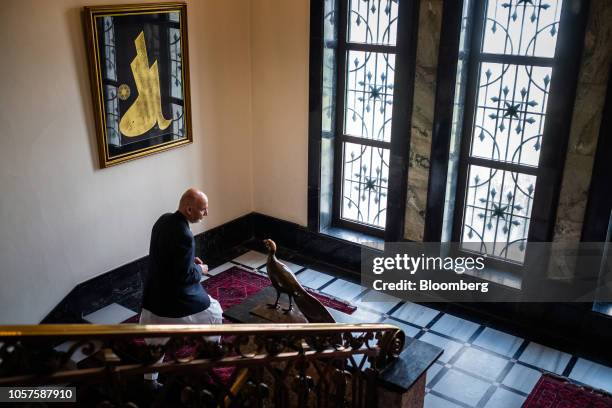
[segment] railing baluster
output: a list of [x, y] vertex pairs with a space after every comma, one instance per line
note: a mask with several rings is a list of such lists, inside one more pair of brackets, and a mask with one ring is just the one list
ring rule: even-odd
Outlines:
[[[279, 407], [293, 406], [344, 407], [372, 407], [376, 402], [376, 381], [378, 370], [396, 358], [403, 347], [404, 335], [397, 327], [386, 324], [367, 324], [359, 325], [325, 324], [229, 325], [159, 326], [124, 325], [110, 326], [80, 325], [5, 326], [0, 329], [0, 386], [21, 385], [75, 384], [88, 394], [93, 388], [84, 386], [85, 382], [105, 385], [110, 393], [102, 398], [117, 405], [132, 402], [126, 391], [126, 384], [142, 378], [142, 374], [156, 371], [167, 380], [165, 392], [172, 383], [181, 390], [178, 395], [167, 395], [168, 398], [188, 399], [184, 402], [197, 405], [203, 403], [203, 398], [214, 398], [221, 407], [244, 405], [247, 400], [254, 406], [263, 407], [269, 404]], [[67, 367], [71, 357], [79, 350], [88, 354], [86, 368], [71, 369]], [[53, 347], [65, 340], [76, 341], [66, 353], [54, 351]], [[142, 340], [146, 338], [162, 337], [171, 339], [162, 345], [149, 345]], [[356, 356], [370, 360], [371, 368], [363, 370], [363, 363], [356, 364]], [[224, 342], [220, 345], [203, 338], [221, 335]], [[163, 355], [166, 361], [154, 365]]]

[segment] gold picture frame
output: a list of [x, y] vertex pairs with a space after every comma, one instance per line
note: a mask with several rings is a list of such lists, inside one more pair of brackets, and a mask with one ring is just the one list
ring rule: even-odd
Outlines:
[[192, 143], [187, 26], [187, 7], [185, 3], [153, 3], [140, 4], [84, 7], [86, 37], [100, 166], [104, 168], [177, 147]]

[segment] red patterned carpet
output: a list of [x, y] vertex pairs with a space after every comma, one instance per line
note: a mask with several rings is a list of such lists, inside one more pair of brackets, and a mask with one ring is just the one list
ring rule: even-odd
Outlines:
[[602, 393], [587, 387], [582, 387], [571, 383], [561, 378], [552, 375], [544, 374], [540, 379], [524, 403], [523, 408], [612, 408], [612, 395]]
[[[248, 297], [271, 285], [270, 280], [264, 275], [248, 271], [238, 267], [234, 266], [202, 282], [203, 288], [214, 298], [221, 304], [223, 311], [241, 302]], [[311, 289], [306, 289], [326, 306], [351, 315], [357, 308], [337, 299], [319, 293]], [[138, 314], [123, 322], [124, 323], [139, 323], [140, 312]]]
[[[265, 276], [236, 267], [231, 267], [229, 269], [211, 277], [203, 282], [202, 285], [211, 296], [219, 301], [223, 309], [225, 310], [241, 302], [246, 298], [255, 294], [261, 290], [271, 285], [270, 280]], [[312, 290], [308, 289], [309, 292], [318, 299], [326, 306], [343, 312], [351, 315], [357, 308], [331, 297], [320, 294]], [[235, 373], [234, 367], [212, 369], [224, 384], [229, 384], [232, 377]], [[193, 355], [196, 350], [192, 347], [186, 346], [176, 352], [176, 357], [182, 358]], [[82, 368], [96, 365], [88, 358], [78, 365]], [[138, 314], [122, 323], [139, 323], [140, 312]], [[133, 342], [139, 345], [144, 344], [144, 339], [138, 339]], [[166, 354], [165, 361], [171, 360]]]
[[[255, 294], [261, 290], [271, 285], [270, 280], [265, 276], [236, 267], [232, 267], [210, 278], [203, 282], [203, 286], [210, 295], [219, 301], [224, 311], [241, 302], [246, 298]], [[306, 289], [326, 306], [351, 315], [357, 308], [346, 303], [328, 296], [320, 294], [312, 289]]]

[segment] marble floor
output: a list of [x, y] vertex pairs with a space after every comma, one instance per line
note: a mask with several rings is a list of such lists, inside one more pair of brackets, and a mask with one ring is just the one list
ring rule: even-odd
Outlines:
[[[425, 408], [479, 407], [512, 408], [521, 406], [543, 372], [550, 372], [570, 378], [573, 382], [612, 392], [612, 368], [522, 338], [421, 305], [401, 301], [393, 297], [372, 292], [354, 282], [338, 277], [320, 265], [301, 262], [299, 258], [284, 260], [304, 286], [313, 288], [323, 293], [342, 299], [358, 307], [357, 313], [373, 321], [396, 324], [404, 330], [407, 335], [443, 348], [444, 352], [440, 359], [428, 370], [427, 377]], [[138, 312], [125, 305], [114, 303], [83, 317], [88, 322], [110, 324], [122, 322]], [[249, 249], [239, 256], [212, 269], [210, 273], [214, 275], [235, 265], [252, 269], [265, 270], [266, 255]]]

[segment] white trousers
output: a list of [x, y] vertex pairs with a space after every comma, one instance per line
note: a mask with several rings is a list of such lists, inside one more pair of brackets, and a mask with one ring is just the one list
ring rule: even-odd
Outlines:
[[[210, 306], [206, 309], [198, 313], [184, 317], [174, 318], [158, 316], [148, 310], [143, 308], [139, 320], [139, 324], [222, 324], [222, 315], [223, 311], [219, 302], [215, 299], [209, 296], [210, 300]], [[145, 338], [145, 344], [156, 345], [164, 344], [169, 340], [168, 336], [164, 338]], [[144, 378], [148, 380], [158, 380], [158, 372], [144, 374]], [[220, 342], [220, 336], [209, 336], [205, 337], [208, 341]], [[163, 362], [163, 356], [157, 363]]]

